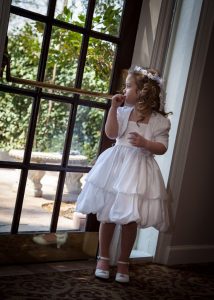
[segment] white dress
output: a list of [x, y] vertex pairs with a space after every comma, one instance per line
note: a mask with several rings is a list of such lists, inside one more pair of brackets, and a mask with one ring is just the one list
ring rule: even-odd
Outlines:
[[120, 136], [116, 139], [116, 144], [102, 153], [98, 158], [95, 164], [88, 174], [86, 180], [85, 184], [77, 200], [76, 211], [86, 214], [91, 213], [97, 214], [97, 219], [101, 222], [112, 222], [118, 224], [126, 224], [133, 221], [137, 222], [140, 228], [144, 228], [152, 226], [161, 231], [167, 231], [169, 224], [167, 202], [167, 196], [163, 179], [158, 165], [151, 153], [142, 148], [132, 146], [128, 140], [129, 133], [134, 131], [153, 140], [161, 142], [167, 147], [168, 143], [168, 133], [170, 126], [169, 120], [159, 114], [152, 114], [148, 124], [139, 123], [139, 127], [134, 121], [127, 121], [132, 109], [129, 108], [128, 115], [126, 110], [121, 110], [118, 114], [118, 119], [119, 127], [123, 127], [125, 121], [126, 126], [123, 133], [119, 128]]

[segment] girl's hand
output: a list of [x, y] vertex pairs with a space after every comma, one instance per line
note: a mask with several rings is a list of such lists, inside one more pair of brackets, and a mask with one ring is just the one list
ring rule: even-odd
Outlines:
[[121, 94], [117, 94], [113, 96], [112, 99], [111, 106], [113, 107], [117, 107], [115, 108], [119, 107], [123, 102], [124, 104], [125, 98], [125, 96]]
[[130, 137], [128, 139], [131, 144], [136, 147], [145, 147], [146, 143], [147, 140], [142, 136], [136, 132], [131, 132], [129, 133]]

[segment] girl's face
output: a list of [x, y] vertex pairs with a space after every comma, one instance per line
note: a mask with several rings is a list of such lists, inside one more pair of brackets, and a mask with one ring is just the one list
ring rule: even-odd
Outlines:
[[137, 91], [138, 91], [136, 83], [134, 77], [130, 74], [129, 74], [126, 79], [126, 86], [123, 92], [124, 92], [125, 99], [125, 103], [131, 105], [135, 105], [137, 101], [139, 96], [138, 95]]

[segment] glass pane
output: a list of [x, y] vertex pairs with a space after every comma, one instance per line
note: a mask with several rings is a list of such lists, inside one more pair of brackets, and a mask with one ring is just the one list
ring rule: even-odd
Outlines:
[[[32, 105], [32, 99], [25, 96], [6, 93], [0, 91], [0, 149], [3, 153], [4, 150], [4, 156], [1, 156], [1, 160], [12, 161], [14, 160], [19, 161], [23, 160], [23, 150], [25, 146], [30, 117]], [[22, 151], [22, 155], [20, 156], [16, 152], [17, 148]]]
[[92, 29], [103, 33], [108, 34], [115, 36], [118, 36], [119, 34], [121, 19], [123, 8], [124, 0], [114, 0], [116, 1], [108, 0], [96, 0], [96, 4], [93, 18]]
[[86, 60], [86, 64], [84, 70], [83, 80], [82, 84], [82, 88], [93, 91], [108, 93], [111, 75], [111, 72], [113, 68], [113, 64], [114, 60], [116, 46], [112, 43], [100, 40], [94, 38], [90, 38]]
[[41, 47], [44, 29], [44, 24], [39, 22], [11, 14], [9, 23], [8, 34], [8, 51], [11, 56], [11, 75], [16, 77], [33, 80], [36, 80], [39, 61], [40, 57]]
[[57, 0], [55, 14], [55, 18], [65, 22], [75, 24], [73, 25], [83, 26], [85, 25], [86, 15], [88, 3], [88, 0], [66, 0], [68, 1]]
[[18, 186], [20, 175], [20, 170], [12, 169], [8, 169], [0, 168], [0, 191], [1, 189], [0, 198], [0, 232], [10, 232], [13, 216]]
[[82, 40], [82, 35], [78, 33], [56, 27], [53, 27], [52, 31], [50, 49], [49, 47], [49, 52], [46, 69], [45, 81], [53, 84], [69, 86], [74, 86], [76, 75], [77, 68]]
[[[76, 173], [70, 172], [66, 174], [66, 176], [65, 183], [60, 211], [60, 215], [61, 217], [58, 221], [57, 230], [71, 230], [84, 231], [85, 229], [86, 219], [86, 215], [79, 213], [75, 211], [76, 207], [76, 201], [78, 196], [81, 191], [85, 181], [86, 173]], [[68, 220], [69, 222], [68, 221], [67, 225], [64, 219]]]
[[50, 100], [46, 100], [42, 99], [40, 105], [39, 118], [38, 116], [35, 138], [34, 136], [33, 152], [31, 158], [31, 162], [42, 163], [49, 163], [60, 164], [61, 162], [62, 152], [64, 147], [64, 143], [68, 121], [71, 106], [70, 104], [58, 102]]
[[39, 0], [35, 1], [29, 0], [12, 0], [12, 5], [34, 12], [45, 15], [47, 14], [48, 0]]
[[[79, 106], [77, 112], [76, 120], [75, 124], [73, 137], [72, 142], [71, 149], [77, 152], [76, 164], [74, 159], [69, 161], [70, 165], [78, 164], [79, 165], [87, 165], [85, 164], [92, 165], [97, 156], [97, 153], [101, 135], [101, 131], [103, 123], [104, 114], [104, 110], [89, 107]], [[81, 155], [80, 158], [77, 156]]]
[[58, 172], [51, 172], [40, 170], [29, 170], [25, 194], [22, 211], [19, 228], [19, 232], [22, 231], [49, 231], [52, 214], [52, 209], [50, 208], [54, 202], [57, 185], [58, 177]]

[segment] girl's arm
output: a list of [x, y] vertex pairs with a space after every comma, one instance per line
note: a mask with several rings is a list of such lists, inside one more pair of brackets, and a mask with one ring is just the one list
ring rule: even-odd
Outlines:
[[162, 155], [166, 152], [167, 149], [166, 146], [159, 142], [155, 142], [148, 140], [136, 132], [132, 132], [131, 131], [129, 140], [132, 145], [138, 147], [142, 147], [147, 150], [153, 154]]
[[105, 126], [105, 132], [108, 138], [112, 139], [116, 139], [118, 135], [118, 127], [117, 114], [117, 110], [120, 105], [124, 102], [125, 98], [123, 95], [119, 94], [112, 96], [112, 98], [111, 107], [108, 114], [107, 119]]

